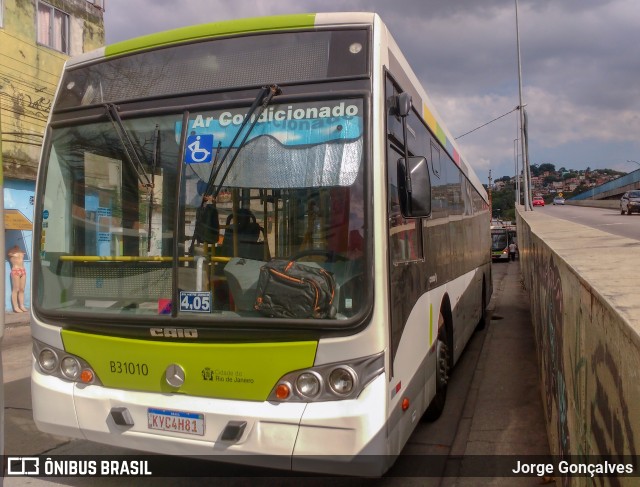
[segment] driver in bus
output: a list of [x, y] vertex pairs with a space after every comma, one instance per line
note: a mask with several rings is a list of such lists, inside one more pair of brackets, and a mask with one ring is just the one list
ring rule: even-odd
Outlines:
[[204, 253], [209, 255], [209, 246], [213, 248], [218, 241], [219, 235], [219, 224], [218, 213], [213, 195], [204, 194], [200, 207], [196, 210], [196, 226], [191, 246], [190, 253], [192, 255], [196, 244], [204, 244]]

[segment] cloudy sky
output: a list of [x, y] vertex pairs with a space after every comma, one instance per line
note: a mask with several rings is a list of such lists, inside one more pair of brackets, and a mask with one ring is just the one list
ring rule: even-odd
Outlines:
[[[201, 23], [253, 16], [327, 11], [373, 11], [381, 15], [422, 82], [452, 135], [457, 138], [461, 151], [483, 182], [487, 182], [490, 169], [493, 179], [515, 173], [514, 141], [518, 136], [517, 111], [467, 135], [462, 135], [512, 110], [519, 105], [515, 10], [515, 0], [182, 0], [112, 0], [106, 2], [105, 23], [107, 43], [111, 43], [159, 31]], [[613, 168], [623, 171], [640, 170], [640, 11], [637, 0], [518, 0], [524, 102], [527, 106], [529, 125], [530, 160], [532, 164], [553, 163], [558, 168]]]

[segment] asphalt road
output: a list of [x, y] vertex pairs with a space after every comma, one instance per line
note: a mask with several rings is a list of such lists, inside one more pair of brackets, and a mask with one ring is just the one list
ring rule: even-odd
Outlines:
[[[134, 478], [100, 477], [51, 478], [13, 477], [4, 479], [4, 486], [90, 486], [151, 485], [155, 487], [205, 485], [238, 486], [298, 485], [303, 481], [305, 485], [359, 486], [366, 485], [397, 486], [461, 486], [492, 485], [519, 486], [539, 484], [541, 478], [469, 478], [464, 461], [466, 455], [544, 455], [549, 453], [544, 418], [527, 293], [522, 288], [518, 263], [494, 264], [494, 294], [489, 306], [491, 322], [484, 330], [475, 333], [452, 374], [445, 411], [438, 421], [431, 423], [421, 422], [405, 447], [399, 460], [382, 479], [361, 479], [305, 476], [303, 480], [292, 473], [199, 461], [194, 468], [206, 468], [211, 478]], [[38, 432], [32, 420], [29, 376], [31, 359], [29, 326], [13, 326], [7, 329], [3, 343], [6, 432], [5, 446], [7, 455], [86, 455], [90, 457], [104, 455], [125, 455], [133, 459], [139, 452], [102, 445], [82, 440], [71, 440]], [[441, 477], [415, 477], [405, 468], [413, 461], [428, 461], [430, 455], [448, 455]], [[179, 457], [166, 457], [166, 463], [186, 461]]]
[[563, 219], [594, 228], [615, 235], [640, 240], [640, 214], [634, 213], [631, 215], [621, 215], [619, 210], [593, 207], [584, 207], [568, 205], [548, 205], [544, 207], [534, 207], [534, 212], [541, 212], [557, 218]]

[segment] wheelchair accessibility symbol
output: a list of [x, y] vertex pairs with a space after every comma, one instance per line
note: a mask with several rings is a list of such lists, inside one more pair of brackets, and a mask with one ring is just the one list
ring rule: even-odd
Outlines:
[[185, 157], [185, 163], [189, 164], [194, 163], [209, 163], [212, 161], [213, 147], [213, 134], [202, 134], [200, 135], [191, 135], [187, 137], [187, 147]]

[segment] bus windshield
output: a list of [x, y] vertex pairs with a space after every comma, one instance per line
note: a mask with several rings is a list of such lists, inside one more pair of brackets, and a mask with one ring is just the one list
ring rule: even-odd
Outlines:
[[270, 105], [241, 129], [247, 107], [115, 120], [106, 115], [102, 121], [52, 129], [42, 200], [41, 285], [34, 294], [37, 307], [46, 314], [88, 313], [126, 319], [137, 316], [208, 321], [225, 318], [265, 318], [255, 307], [260, 270], [270, 260], [290, 260], [326, 271], [332, 277], [335, 293], [333, 320], [348, 319], [363, 310], [366, 233], [365, 222], [363, 103], [361, 99], [339, 99]]
[[491, 229], [492, 244], [491, 251], [501, 251], [505, 249], [508, 245], [507, 231], [503, 228], [498, 229]]

